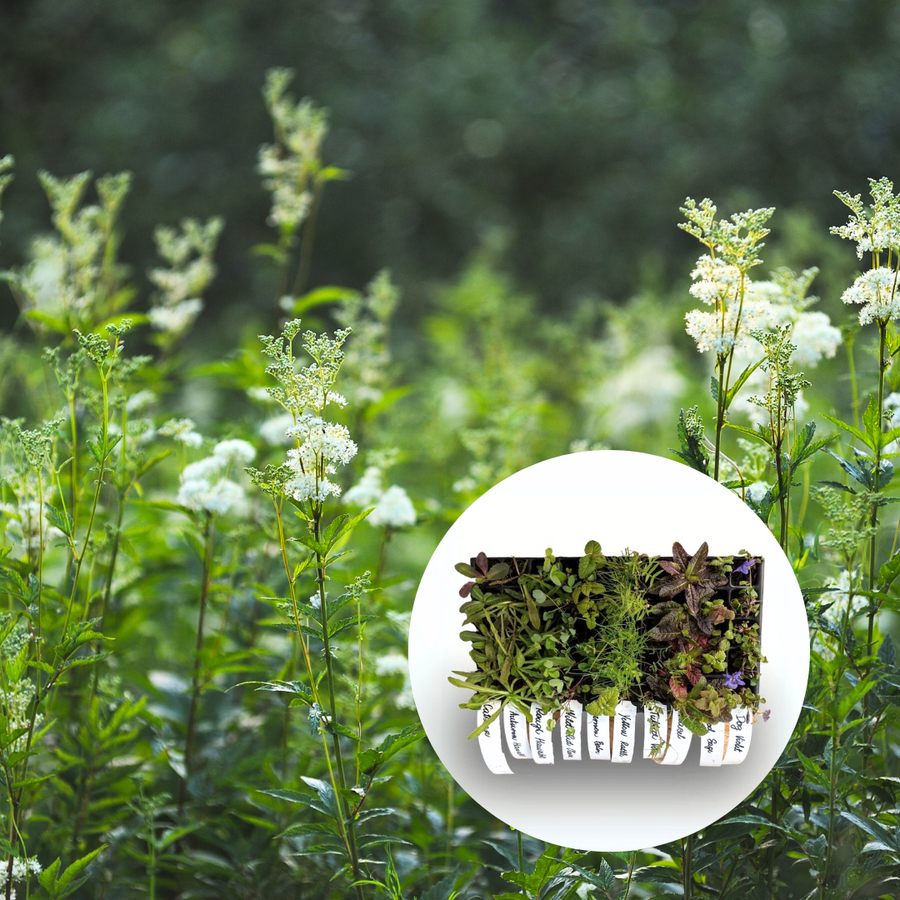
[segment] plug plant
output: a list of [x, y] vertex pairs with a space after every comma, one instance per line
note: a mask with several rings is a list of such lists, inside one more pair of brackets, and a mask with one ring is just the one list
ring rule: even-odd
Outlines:
[[[469, 563], [456, 564], [457, 571], [471, 579], [460, 590], [467, 627], [459, 636], [470, 643], [475, 672], [456, 672], [450, 683], [474, 692], [463, 708], [479, 709], [487, 702], [510, 703], [532, 721], [531, 704], [536, 703], [553, 716], [573, 700], [580, 700], [591, 715], [614, 715], [619, 701], [672, 704], [692, 731], [705, 735], [707, 725], [730, 720], [732, 710], [740, 706], [756, 712], [762, 700], [752, 689], [759, 677], [759, 623], [741, 619], [735, 628], [736, 608], [753, 592], [758, 608], [754, 557], [709, 559], [705, 542], [692, 556], [676, 541], [671, 561], [634, 553], [613, 557], [604, 555], [598, 541], [589, 541], [581, 558], [557, 558], [549, 549], [543, 560], [491, 559], [482, 552]], [[734, 603], [720, 589], [729, 583], [729, 573], [738, 589]], [[477, 736], [494, 720], [489, 718], [469, 736]], [[662, 602], [651, 605], [647, 596], [658, 595]]]

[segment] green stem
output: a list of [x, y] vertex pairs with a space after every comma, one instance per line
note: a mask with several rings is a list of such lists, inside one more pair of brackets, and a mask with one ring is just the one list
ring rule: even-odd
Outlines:
[[191, 773], [194, 735], [200, 690], [201, 661], [204, 635], [205, 618], [210, 586], [210, 578], [213, 554], [212, 514], [206, 512], [203, 536], [204, 542], [204, 553], [202, 563], [201, 585], [197, 633], [193, 666], [191, 699], [185, 739], [184, 756], [184, 764], [185, 776], [179, 787], [178, 808], [179, 814], [183, 812], [186, 796], [186, 786]]
[[725, 407], [725, 390], [724, 386], [725, 368], [725, 357], [719, 356], [717, 360], [718, 384], [716, 422], [716, 431], [714, 457], [714, 480], [719, 481], [719, 475], [722, 431], [723, 430], [726, 410]]
[[637, 851], [633, 851], [630, 857], [627, 874], [624, 893], [621, 900], [628, 900], [632, 884], [634, 869], [636, 862], [636, 855]]
[[860, 407], [857, 378], [853, 348], [854, 334], [848, 334], [845, 344], [846, 343], [848, 358], [848, 366], [851, 384], [853, 424], [858, 430], [860, 425]]
[[447, 807], [447, 839], [445, 857], [445, 871], [450, 872], [452, 854], [454, 819], [454, 786], [453, 782], [448, 782]]
[[[330, 719], [331, 725], [336, 725], [338, 721], [333, 662], [328, 627], [328, 610], [325, 586], [327, 562], [325, 556], [316, 550], [316, 577], [320, 601], [320, 616], [328, 693]], [[356, 846], [355, 825], [352, 819], [346, 819], [346, 833], [351, 857], [350, 859], [354, 881], [358, 882], [361, 878], [358, 854]], [[347, 785], [339, 733], [332, 727], [331, 734], [336, 768], [341, 790], [346, 791]], [[316, 542], [321, 542], [321, 513], [313, 518], [313, 531]], [[340, 815], [343, 819], [345, 806], [343, 795], [336, 792], [336, 801]], [[359, 900], [363, 900], [361, 886], [357, 884], [356, 889]]]
[[[765, 858], [767, 887], [769, 895], [774, 897], [775, 846], [770, 846], [766, 852]], [[779, 789], [777, 780], [777, 776], [773, 773], [771, 805], [771, 813], [773, 821], [777, 821], [778, 817], [778, 805]]]
[[682, 872], [683, 894], [684, 900], [692, 900], [693, 892], [693, 874], [692, 869], [694, 836], [692, 833], [682, 840]]
[[832, 720], [830, 758], [829, 763], [829, 821], [824, 865], [819, 888], [820, 900], [825, 900], [827, 883], [830, 872], [831, 857], [832, 853], [836, 815], [836, 801], [838, 773], [835, 766], [838, 744], [840, 738], [836, 716], [832, 715]]
[[[297, 604], [295, 579], [288, 559], [282, 505], [277, 500], [274, 504], [276, 515], [281, 555], [287, 579], [293, 619], [298, 641], [301, 648], [314, 702], [318, 708], [322, 707], [319, 692], [318, 681], [314, 674], [308, 646], [301, 626], [299, 609]], [[343, 801], [339, 793], [328, 747], [328, 743], [324, 729], [321, 733], [323, 751], [330, 780], [340, 811], [343, 807]], [[352, 845], [348, 835], [348, 830], [342, 814], [338, 826], [341, 840], [349, 857], [354, 860], [358, 859], [355, 847], [355, 833]], [[286, 711], [283, 735], [283, 741], [287, 740], [288, 715]], [[318, 525], [321, 515], [320, 510], [315, 517], [316, 524], [315, 529], [318, 535]], [[356, 886], [357, 900], [362, 900], [361, 886]]]
[[382, 540], [380, 544], [378, 560], [374, 579], [374, 583], [376, 587], [380, 586], [383, 576], [386, 562], [387, 552], [387, 547], [393, 535], [393, 530], [390, 525], [385, 525], [382, 536]]
[[[63, 630], [64, 636], [69, 623], [74, 603], [83, 562], [87, 551], [95, 520], [101, 494], [106, 466], [110, 453], [108, 444], [109, 432], [109, 413], [108, 376], [104, 377], [101, 370], [101, 381], [103, 401], [103, 412], [102, 433], [103, 453], [98, 468], [96, 485], [92, 501], [91, 508], [80, 554], [77, 554], [73, 579]], [[73, 520], [73, 535], [74, 533], [74, 518]]]
[[740, 861], [740, 857], [736, 855], [733, 859], [730, 867], [719, 894], [719, 900], [725, 900], [726, 893], [729, 886]]
[[307, 218], [304, 227], [299, 264], [293, 288], [293, 297], [298, 297], [306, 286], [310, 272], [316, 221], [322, 198], [324, 183], [321, 179], [316, 179], [313, 191], [313, 196]]
[[522, 833], [517, 830], [517, 840], [518, 862], [518, 872], [524, 872], [524, 861], [523, 842]]
[[[876, 439], [873, 480], [873, 494], [877, 496], [880, 486], [880, 469], [882, 449], [883, 409], [885, 374], [890, 364], [890, 358], [885, 359], [887, 320], [879, 320], [879, 356]], [[868, 585], [870, 591], [874, 592], [876, 588], [876, 569], [878, 510], [877, 503], [873, 502], [870, 523], [872, 531], [869, 547], [869, 562]], [[870, 607], [868, 615], [867, 640], [867, 658], [872, 656], [874, 640], [874, 623], [878, 607], [873, 598], [870, 598]], [[868, 718], [868, 693], [863, 699], [863, 717]], [[872, 730], [868, 728], [867, 744], [872, 738]]]
[[156, 892], [156, 871], [157, 867], [156, 852], [156, 846], [155, 823], [150, 819], [149, 826], [150, 830], [148, 844], [148, 854], [149, 896], [150, 900], [155, 900]]

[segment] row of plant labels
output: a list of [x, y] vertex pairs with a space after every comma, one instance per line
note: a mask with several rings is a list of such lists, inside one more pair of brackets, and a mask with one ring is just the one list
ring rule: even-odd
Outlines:
[[[637, 751], [641, 729], [643, 733], [642, 756], [663, 765], [679, 765], [685, 762], [691, 749], [693, 734], [679, 719], [677, 711], [664, 707], [648, 707], [641, 711], [630, 701], [620, 701], [613, 716], [587, 715], [579, 701], [572, 701], [556, 719], [534, 704], [529, 717], [512, 707], [492, 702], [477, 710], [478, 743], [486, 765], [493, 774], [513, 774], [504, 747], [512, 758], [542, 764], [554, 764], [558, 758], [564, 761], [581, 761], [585, 745], [588, 759], [618, 763], [631, 763]], [[728, 722], [707, 725], [705, 734], [699, 737], [699, 765], [712, 767], [741, 764], [747, 756], [752, 736], [753, 716], [749, 710], [735, 709]]]

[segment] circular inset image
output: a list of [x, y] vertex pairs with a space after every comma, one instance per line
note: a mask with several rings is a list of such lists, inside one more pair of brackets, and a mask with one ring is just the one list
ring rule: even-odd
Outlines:
[[810, 636], [801, 593], [789, 562], [769, 529], [735, 494], [704, 475], [673, 461], [640, 453], [597, 450], [546, 460], [507, 478], [473, 503], [446, 533], [424, 572], [413, 607], [409, 646], [410, 677], [417, 710], [432, 746], [457, 783], [484, 808], [514, 828], [548, 842], [587, 851], [626, 851], [662, 844], [692, 834], [728, 813], [755, 789], [778, 760], [799, 718], [807, 683]]

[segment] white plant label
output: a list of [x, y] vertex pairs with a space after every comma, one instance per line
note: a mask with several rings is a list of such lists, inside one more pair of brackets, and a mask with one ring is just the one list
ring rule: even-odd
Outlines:
[[[513, 774], [508, 764], [502, 748], [501, 726], [502, 712], [478, 737], [479, 746], [486, 765], [493, 774]], [[499, 710], [501, 705], [498, 701], [484, 703], [477, 712], [477, 724], [480, 726]]]
[[611, 757], [610, 722], [610, 716], [599, 716], [587, 715], [587, 732], [588, 754], [590, 759], [597, 760], [609, 761]]
[[668, 726], [668, 720], [666, 708], [661, 705], [649, 704], [644, 707], [644, 724], [643, 757], [660, 761], [666, 748], [666, 742]]
[[532, 754], [528, 739], [528, 724], [525, 715], [509, 704], [502, 715], [506, 733], [507, 745], [513, 757], [519, 759], [532, 759]]
[[637, 707], [629, 701], [620, 701], [616, 707], [616, 713], [613, 726], [611, 757], [611, 761], [618, 763], [630, 763], [633, 757], [636, 733]]
[[752, 719], [751, 713], [746, 709], [740, 707], [733, 710], [729, 730], [728, 740], [723, 765], [729, 765], [740, 764], [746, 758], [751, 739]]
[[572, 700], [563, 708], [560, 719], [561, 739], [564, 760], [582, 760], [582, 737], [583, 705], [578, 701]]
[[555, 761], [552, 741], [552, 731], [546, 727], [547, 714], [534, 702], [531, 707], [532, 719], [530, 730], [530, 740], [533, 759], [538, 764], [551, 764]]
[[725, 723], [716, 723], [707, 726], [707, 734], [700, 738], [701, 748], [700, 766], [721, 766], [725, 750]]
[[678, 712], [672, 708], [670, 713], [671, 721], [669, 729], [669, 745], [662, 760], [663, 765], [678, 765], [684, 762], [690, 749], [692, 733], [680, 720]]

